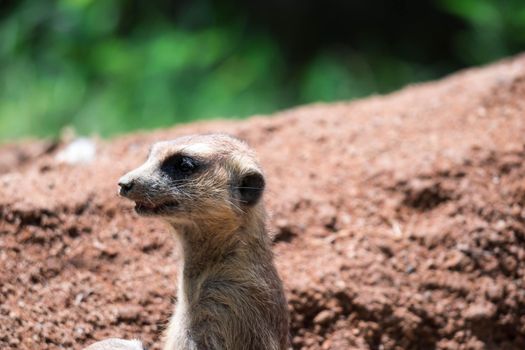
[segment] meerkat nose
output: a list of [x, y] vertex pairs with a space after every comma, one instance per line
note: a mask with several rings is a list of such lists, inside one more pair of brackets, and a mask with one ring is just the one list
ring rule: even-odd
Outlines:
[[134, 184], [133, 180], [130, 180], [121, 178], [118, 183], [118, 184], [120, 187], [119, 193], [120, 195], [125, 196], [129, 193], [132, 188]]

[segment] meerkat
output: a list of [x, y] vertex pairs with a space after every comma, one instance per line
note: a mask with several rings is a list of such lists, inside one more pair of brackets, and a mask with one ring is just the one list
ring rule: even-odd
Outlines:
[[120, 195], [135, 202], [135, 210], [140, 215], [160, 218], [170, 225], [179, 243], [181, 258], [179, 269], [177, 299], [174, 312], [164, 337], [164, 350], [282, 350], [288, 347], [289, 316], [282, 284], [273, 261], [271, 242], [266, 229], [266, 216], [262, 197], [265, 186], [264, 176], [253, 151], [243, 142], [227, 135], [214, 134], [187, 136], [154, 144], [145, 163], [122, 177], [118, 182]]

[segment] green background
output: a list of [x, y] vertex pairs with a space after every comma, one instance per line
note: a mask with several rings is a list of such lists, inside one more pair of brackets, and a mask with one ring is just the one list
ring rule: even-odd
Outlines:
[[132, 130], [160, 127], [206, 118], [239, 118], [253, 114], [268, 113], [300, 104], [323, 101], [347, 100], [372, 94], [389, 92], [409, 83], [435, 79], [461, 68], [482, 64], [520, 52], [525, 46], [525, 0], [348, 1], [312, 1], [304, 0], [230, 1], [32, 0], [20, 1], [0, 1], [0, 140], [31, 136], [56, 137], [64, 127], [71, 126], [80, 134], [107, 136]]

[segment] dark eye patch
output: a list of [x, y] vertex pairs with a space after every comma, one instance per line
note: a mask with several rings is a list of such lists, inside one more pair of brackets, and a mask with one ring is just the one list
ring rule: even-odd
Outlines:
[[192, 157], [184, 155], [176, 154], [165, 159], [160, 167], [161, 171], [173, 179], [178, 180], [184, 179], [190, 176], [199, 170], [201, 165], [199, 161]]

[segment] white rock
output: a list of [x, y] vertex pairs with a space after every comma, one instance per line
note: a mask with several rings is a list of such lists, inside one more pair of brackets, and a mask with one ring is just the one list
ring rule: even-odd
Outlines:
[[90, 163], [95, 157], [96, 151], [96, 147], [95, 142], [87, 138], [78, 138], [70, 143], [66, 148], [61, 151], [56, 155], [56, 159], [58, 162], [70, 164], [74, 165], [75, 164]]
[[91, 345], [83, 350], [143, 350], [143, 344], [138, 340], [127, 340], [115, 338], [112, 338], [97, 342]]

